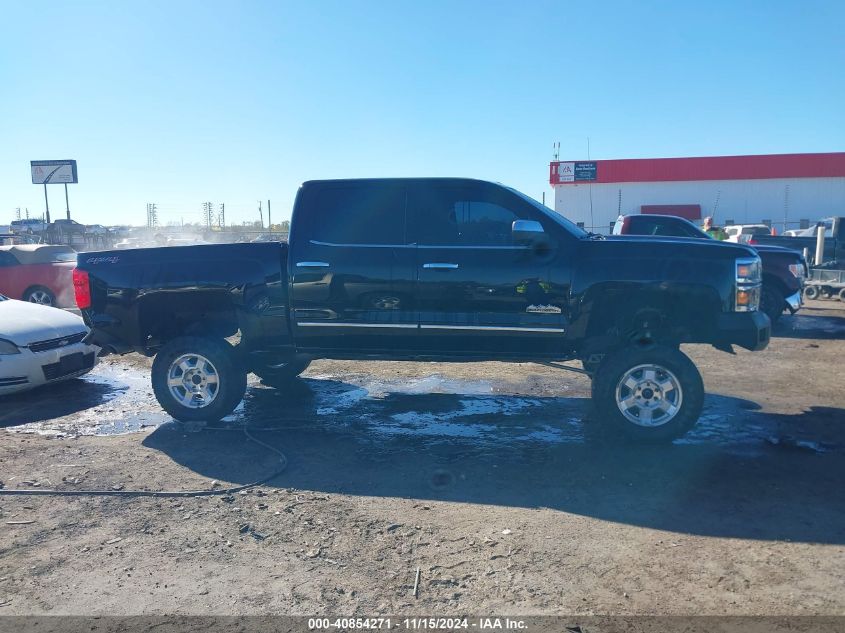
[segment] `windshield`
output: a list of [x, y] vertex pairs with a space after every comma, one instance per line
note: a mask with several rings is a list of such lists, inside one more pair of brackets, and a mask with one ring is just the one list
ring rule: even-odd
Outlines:
[[550, 209], [541, 203], [517, 190], [510, 187], [505, 187], [510, 191], [529, 203], [551, 220], [564, 228], [576, 237], [581, 238], [589, 237], [589, 233], [558, 213]]

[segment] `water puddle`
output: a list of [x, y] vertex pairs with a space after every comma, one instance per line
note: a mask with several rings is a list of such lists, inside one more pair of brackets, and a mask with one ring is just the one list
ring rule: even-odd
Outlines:
[[[561, 384], [556, 391], [567, 395], [520, 395], [518, 386], [503, 381], [456, 379], [437, 374], [419, 378], [380, 379], [361, 375], [316, 375], [292, 382], [289, 389], [281, 391], [261, 386], [253, 377], [243, 403], [221, 423], [233, 425], [245, 424], [254, 429], [298, 430], [305, 429], [321, 432], [340, 432], [352, 435], [355, 442], [366, 444], [415, 441], [422, 445], [463, 442], [476, 446], [581, 444], [588, 440], [584, 422], [591, 410], [588, 398], [568, 395], [568, 385]], [[111, 435], [144, 431], [173, 421], [156, 403], [147, 371], [113, 362], [99, 364], [88, 376], [48, 388], [14, 396], [6, 401], [0, 420], [10, 431], [56, 436]], [[827, 452], [833, 448], [804, 433], [783, 434], [775, 418], [758, 412], [755, 403], [713, 394], [706, 397], [705, 409], [696, 428], [674, 443], [684, 446], [725, 446], [733, 453], [752, 456], [766, 450], [794, 449], [810, 453]], [[200, 431], [204, 425], [182, 425], [183, 431]]]

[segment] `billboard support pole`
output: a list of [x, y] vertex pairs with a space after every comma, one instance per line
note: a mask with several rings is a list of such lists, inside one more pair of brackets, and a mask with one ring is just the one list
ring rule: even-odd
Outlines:
[[71, 219], [69, 208], [68, 195], [67, 183], [64, 183], [65, 196], [66, 200], [66, 210], [67, 220]]
[[46, 223], [49, 225], [51, 222], [49, 207], [49, 203], [48, 199], [47, 188], [46, 183], [44, 183], [45, 206], [46, 208]]

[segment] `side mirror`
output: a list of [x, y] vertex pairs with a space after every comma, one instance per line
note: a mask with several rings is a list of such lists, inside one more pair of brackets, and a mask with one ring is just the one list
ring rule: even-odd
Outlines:
[[546, 238], [543, 227], [539, 222], [532, 220], [517, 220], [512, 223], [512, 234], [515, 243], [542, 244], [546, 242]]

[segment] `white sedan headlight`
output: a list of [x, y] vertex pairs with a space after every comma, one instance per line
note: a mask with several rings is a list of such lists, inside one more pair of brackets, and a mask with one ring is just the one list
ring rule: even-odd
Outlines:
[[6, 340], [0, 339], [0, 355], [5, 355], [20, 354], [20, 350], [15, 344], [11, 342]]

